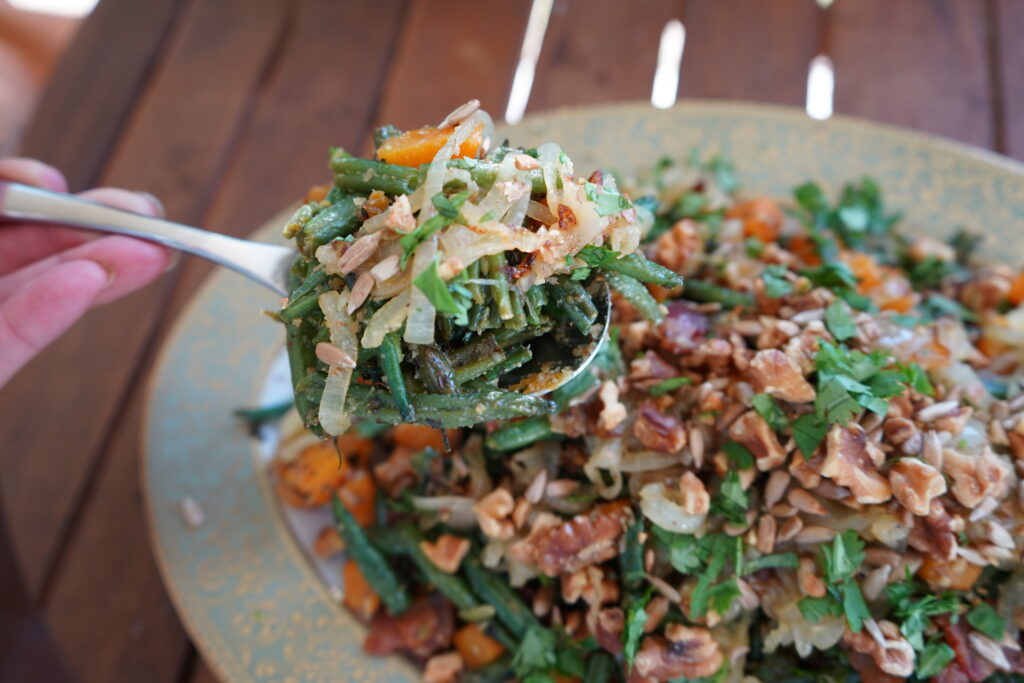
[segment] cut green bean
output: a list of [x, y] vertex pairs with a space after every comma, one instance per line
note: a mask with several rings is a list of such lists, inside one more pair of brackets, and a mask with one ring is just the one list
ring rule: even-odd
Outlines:
[[324, 209], [314, 216], [305, 224], [297, 237], [297, 243], [303, 254], [308, 257], [312, 257], [317, 248], [335, 239], [349, 235], [357, 231], [363, 222], [362, 212], [356, 205], [352, 197], [346, 197], [331, 206]]
[[509, 586], [505, 578], [489, 571], [475, 558], [466, 557], [463, 561], [462, 566], [472, 588], [481, 599], [495, 608], [498, 621], [510, 630], [515, 637], [521, 638], [530, 627], [540, 627], [540, 622], [516, 591]]
[[642, 254], [638, 252], [633, 253], [619, 258], [610, 257], [600, 262], [600, 269], [617, 272], [631, 277], [642, 282], [653, 284], [670, 289], [683, 285], [683, 278], [673, 271], [648, 259]]
[[467, 280], [470, 280], [464, 284], [470, 292], [474, 303], [479, 304], [485, 303], [485, 299], [482, 287], [479, 283], [474, 280], [480, 280], [480, 259], [467, 266]]
[[319, 312], [319, 297], [322, 292], [318, 289], [309, 291], [304, 294], [296, 298], [290, 298], [289, 302], [280, 312], [280, 316], [284, 321], [289, 322], [297, 318], [301, 318], [313, 312]]
[[565, 280], [560, 285], [566, 299], [576, 305], [585, 316], [588, 321], [588, 325], [593, 323], [596, 319], [598, 314], [598, 310], [589, 294], [579, 282], [570, 280]]
[[407, 388], [401, 370], [402, 350], [396, 333], [392, 332], [385, 335], [379, 348], [378, 359], [395, 404], [402, 419], [409, 422], [415, 419], [415, 412], [410, 402]]
[[650, 294], [644, 285], [632, 277], [614, 271], [607, 273], [609, 284], [617, 291], [643, 316], [654, 323], [660, 323], [664, 316], [663, 308]]
[[305, 389], [305, 385], [309, 384], [308, 377], [311, 369], [316, 367], [315, 348], [311, 338], [310, 327], [306, 324], [285, 323], [286, 347], [295, 397], [296, 410], [306, 426], [320, 436], [319, 427], [311, 424], [311, 413], [318, 404], [320, 395], [310, 396]]
[[530, 348], [519, 345], [508, 348], [505, 352], [506, 355], [503, 361], [495, 365], [486, 372], [485, 378], [490, 381], [495, 380], [507, 373], [529, 362], [532, 358], [532, 352]]
[[744, 307], [752, 307], [755, 302], [754, 296], [705, 281], [687, 278], [684, 286], [683, 297], [695, 301], [709, 303], [719, 303], [727, 308]]
[[[429, 426], [449, 428], [466, 427], [490, 420], [503, 420], [552, 413], [556, 408], [554, 403], [543, 398], [495, 389], [463, 394], [411, 394], [410, 399], [418, 421]], [[358, 384], [354, 384], [349, 387], [346, 410], [351, 415], [379, 423], [399, 424], [402, 420], [389, 392]]]
[[504, 252], [484, 257], [487, 261], [489, 277], [497, 282], [493, 287], [493, 299], [496, 303], [498, 312], [501, 320], [510, 320], [513, 316], [512, 304], [510, 300], [509, 283], [506, 272], [506, 260]]
[[584, 336], [589, 336], [590, 328], [593, 321], [583, 312], [575, 302], [572, 301], [567, 297], [557, 299], [555, 304], [569, 322]]
[[470, 380], [488, 373], [493, 369], [501, 366], [506, 359], [506, 354], [501, 348], [495, 345], [494, 349], [486, 355], [457, 365], [453, 370], [455, 382], [459, 385], [463, 385]]
[[419, 378], [431, 393], [440, 394], [453, 394], [458, 391], [458, 387], [451, 364], [446, 354], [434, 345], [417, 345], [414, 358], [417, 366]]
[[332, 499], [332, 509], [336, 522], [336, 528], [345, 542], [346, 551], [356, 563], [366, 580], [391, 614], [401, 613], [409, 607], [410, 597], [383, 556], [369, 541], [366, 535], [336, 493]]
[[449, 359], [454, 366], [463, 365], [471, 363], [483, 358], [487, 358], [497, 351], [501, 351], [502, 349], [494, 333], [485, 333], [473, 341], [457, 349], [451, 350], [448, 354]]
[[[392, 195], [409, 194], [423, 182], [429, 165], [416, 168], [402, 166], [371, 160], [335, 155], [331, 160], [331, 168], [335, 175], [335, 185], [343, 190], [365, 193], [378, 189]], [[497, 178], [499, 164], [469, 159], [455, 159], [448, 162], [448, 168], [468, 170], [473, 181], [482, 188], [489, 188]], [[540, 169], [527, 172], [534, 194], [542, 194], [547, 191]], [[449, 189], [464, 185], [461, 181], [451, 180], [445, 186]]]
[[585, 673], [582, 680], [588, 683], [610, 683], [616, 679], [618, 674], [618, 666], [613, 655], [605, 651], [600, 650], [591, 653], [588, 658]]
[[643, 531], [643, 518], [641, 517], [636, 520], [626, 529], [623, 552], [619, 555], [620, 573], [620, 578], [626, 588], [631, 590], [640, 587], [646, 579], [643, 556], [644, 549], [639, 537]]
[[543, 320], [542, 315], [543, 308], [547, 300], [546, 287], [543, 283], [532, 287], [525, 292], [525, 312], [529, 325], [537, 325], [541, 324]]
[[513, 451], [522, 449], [538, 441], [548, 439], [554, 436], [551, 426], [550, 417], [543, 415], [524, 419], [501, 427], [487, 436], [485, 443], [489, 449], [497, 451]]
[[512, 313], [512, 317], [505, 322], [505, 327], [518, 330], [524, 327], [527, 323], [524, 306], [524, 297], [521, 291], [516, 287], [512, 286], [508, 290]]
[[545, 323], [545, 324], [523, 328], [519, 330], [513, 330], [503, 329], [495, 332], [494, 337], [496, 341], [502, 348], [506, 349], [511, 346], [522, 343], [543, 335], [550, 331], [553, 327], [551, 323]]
[[388, 124], [374, 129], [372, 133], [372, 139], [375, 148], [379, 148], [386, 140], [396, 137], [402, 134], [402, 131], [393, 125]]

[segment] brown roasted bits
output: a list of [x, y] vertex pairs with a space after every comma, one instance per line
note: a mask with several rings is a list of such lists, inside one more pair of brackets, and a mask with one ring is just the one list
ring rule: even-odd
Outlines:
[[575, 572], [585, 567], [603, 562], [618, 554], [617, 542], [628, 524], [631, 514], [627, 503], [616, 501], [597, 505], [586, 515], [578, 515], [572, 519], [536, 528], [528, 538], [514, 545], [510, 552], [518, 559], [525, 562], [535, 562], [543, 573], [549, 576], [556, 576], [568, 572]]
[[655, 403], [651, 401], [647, 401], [641, 406], [633, 426], [633, 433], [646, 448], [666, 453], [675, 453], [679, 451], [687, 444], [687, 433], [679, 419], [659, 411]]
[[890, 499], [892, 494], [889, 482], [878, 470], [884, 459], [884, 454], [867, 436], [863, 429], [858, 425], [844, 426], [835, 424], [830, 430], [827, 437], [827, 454], [820, 473], [838, 484], [849, 489], [858, 503], [867, 504], [881, 503]]
[[766, 349], [757, 352], [750, 364], [749, 373], [757, 391], [768, 394], [789, 402], [802, 403], [814, 400], [816, 393], [813, 387], [805, 378], [799, 365], [778, 349]]
[[766, 422], [756, 411], [750, 410], [739, 417], [730, 427], [729, 434], [732, 439], [747, 448], [755, 456], [757, 469], [761, 471], [769, 471], [784, 464], [786, 454], [774, 432]]
[[942, 475], [939, 471], [922, 461], [910, 458], [903, 458], [892, 466], [889, 473], [889, 479], [893, 495], [901, 504], [915, 515], [922, 516], [929, 514], [932, 499], [946, 492], [946, 484]]
[[724, 661], [724, 657], [718, 644], [707, 629], [699, 627], [687, 627], [680, 624], [671, 624], [665, 628], [665, 636], [648, 636], [644, 638], [640, 649], [634, 661], [635, 670], [639, 675], [662, 681], [678, 678], [700, 678], [712, 675], [718, 670]]

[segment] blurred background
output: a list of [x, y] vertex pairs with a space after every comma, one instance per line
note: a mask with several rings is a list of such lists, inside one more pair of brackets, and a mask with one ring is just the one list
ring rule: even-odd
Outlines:
[[[497, 119], [513, 121], [535, 110], [621, 100], [644, 100], [663, 108], [682, 98], [729, 98], [788, 105], [821, 119], [837, 114], [861, 116], [938, 134], [1022, 159], [1024, 152], [1024, 2], [1014, 0], [475, 0], [8, 0], [0, 0], [0, 154], [18, 153], [43, 159], [65, 170], [74, 190], [107, 183], [152, 192], [164, 200], [170, 219], [244, 236], [324, 177], [328, 145], [366, 151], [370, 128], [385, 122], [408, 128], [436, 122], [457, 105], [476, 96]], [[0, 544], [0, 680], [57, 680], [59, 666], [84, 681], [206, 682], [212, 679], [173, 611], [152, 559], [138, 483], [139, 425], [148, 373], [161, 339], [210, 266], [188, 258], [148, 289], [89, 315], [0, 392], [0, 491], [9, 544]]]

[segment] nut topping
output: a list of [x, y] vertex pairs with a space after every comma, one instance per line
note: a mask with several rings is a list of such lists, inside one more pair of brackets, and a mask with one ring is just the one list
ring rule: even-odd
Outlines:
[[889, 477], [893, 495], [901, 504], [917, 516], [928, 515], [932, 499], [946, 492], [946, 483], [940, 472], [923, 461], [910, 458], [904, 458], [895, 463], [890, 470]]
[[888, 480], [877, 471], [885, 456], [868, 437], [859, 425], [848, 426], [834, 425], [830, 430], [827, 437], [827, 454], [820, 473], [838, 484], [849, 489], [858, 503], [866, 504], [881, 503], [891, 498], [892, 492]]
[[815, 390], [805, 378], [799, 366], [784, 353], [776, 349], [766, 349], [757, 352], [750, 364], [749, 373], [757, 390], [790, 402], [799, 403], [814, 401], [816, 394]]

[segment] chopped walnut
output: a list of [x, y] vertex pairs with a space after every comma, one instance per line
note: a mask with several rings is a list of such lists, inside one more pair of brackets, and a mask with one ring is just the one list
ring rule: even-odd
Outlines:
[[498, 488], [474, 503], [473, 508], [482, 532], [489, 537], [497, 539], [509, 539], [513, 537], [515, 532], [514, 522], [510, 519], [515, 507], [515, 502], [510, 492], [504, 488]]
[[618, 607], [601, 609], [597, 614], [594, 631], [594, 635], [598, 645], [612, 654], [618, 654], [622, 652], [622, 639], [621, 635], [625, 625], [625, 616], [623, 610]]
[[916, 455], [921, 452], [923, 445], [923, 435], [912, 420], [902, 417], [890, 417], [885, 421], [883, 430], [887, 440], [907, 455]]
[[798, 403], [813, 401], [816, 395], [815, 389], [805, 378], [799, 365], [777, 349], [766, 349], [757, 352], [750, 364], [749, 373], [757, 391], [769, 394], [789, 402]]
[[721, 667], [724, 657], [718, 644], [707, 629], [699, 627], [689, 627], [678, 624], [671, 624], [665, 628], [665, 636], [648, 636], [644, 638], [640, 649], [634, 661], [636, 673], [661, 681], [682, 677], [687, 678], [699, 678], [712, 675]]
[[729, 430], [729, 436], [749, 450], [755, 457], [757, 469], [761, 471], [769, 471], [784, 464], [786, 454], [774, 432], [763, 418], [755, 410], [750, 410], [739, 417], [732, 425]]
[[[870, 656], [877, 666], [884, 672], [893, 676], [908, 677], [914, 672], [915, 658], [914, 650], [906, 639], [901, 636], [897, 627], [891, 622], [882, 621], [876, 627], [879, 631], [873, 636], [867, 627], [856, 634], [846, 629], [843, 635], [843, 642], [853, 650]], [[891, 623], [894, 629], [882, 627]]]
[[666, 453], [675, 453], [679, 451], [687, 444], [687, 433], [679, 419], [660, 412], [654, 402], [646, 401], [641, 406], [633, 426], [633, 433], [646, 448]]
[[964, 285], [960, 295], [961, 301], [971, 310], [981, 312], [993, 309], [1005, 300], [1011, 286], [1011, 280], [1009, 275], [1001, 269], [995, 268], [989, 268], [982, 271], [971, 281]]
[[942, 472], [953, 479], [952, 493], [961, 504], [968, 508], [973, 508], [989, 495], [996, 497], [1005, 492], [1011, 473], [1010, 468], [986, 446], [982, 454], [973, 456], [963, 454], [951, 449], [944, 449]]
[[826, 587], [824, 582], [817, 574], [817, 566], [814, 560], [809, 557], [801, 557], [799, 563], [797, 573], [798, 583], [802, 594], [806, 596], [819, 598], [825, 596], [826, 592]]
[[454, 683], [457, 679], [463, 667], [463, 662], [461, 657], [458, 652], [450, 652], [442, 654], [436, 655], [427, 660], [423, 675], [423, 680], [427, 683]]
[[415, 470], [412, 465], [412, 459], [415, 454], [415, 450], [401, 446], [397, 446], [392, 451], [387, 459], [375, 465], [373, 469], [374, 478], [391, 499], [398, 497], [402, 491], [414, 485], [418, 478]]
[[470, 543], [468, 539], [463, 538], [449, 534], [443, 534], [432, 543], [425, 540], [420, 543], [420, 548], [424, 555], [436, 566], [444, 572], [452, 574], [458, 570], [462, 560], [470, 549]]
[[867, 436], [863, 429], [858, 425], [845, 426], [835, 425], [830, 430], [827, 437], [827, 455], [821, 469], [822, 475], [849, 489], [858, 503], [868, 504], [881, 503], [890, 499], [892, 494], [889, 481], [877, 470], [884, 460], [884, 453]]
[[648, 350], [641, 357], [637, 358], [630, 363], [630, 370], [629, 379], [635, 386], [641, 386], [647, 382], [656, 382], [678, 376], [678, 371], [671, 365], [662, 359], [658, 353]]
[[625, 406], [619, 399], [619, 389], [616, 381], [606, 380], [602, 384], [598, 394], [602, 405], [601, 413], [598, 418], [599, 428], [609, 433], [618, 427], [627, 416], [627, 410]]
[[787, 320], [783, 320], [769, 316], [759, 317], [760, 331], [755, 342], [758, 349], [775, 349], [781, 347], [792, 338], [799, 334], [801, 328], [795, 323]]
[[820, 471], [825, 457], [821, 455], [817, 455], [806, 461], [802, 454], [798, 451], [793, 452], [788, 469], [788, 473], [795, 479], [806, 489], [813, 489], [819, 485], [822, 480]]
[[599, 567], [591, 565], [574, 572], [562, 574], [561, 579], [562, 598], [565, 603], [570, 604], [577, 602], [581, 597], [589, 605], [596, 606], [619, 601], [619, 587], [618, 582], [605, 577], [604, 571]]
[[942, 475], [939, 471], [922, 461], [910, 458], [904, 458], [895, 463], [890, 470], [889, 479], [893, 495], [901, 504], [917, 516], [923, 516], [929, 513], [932, 499], [946, 492], [946, 484]]
[[671, 229], [660, 235], [656, 240], [651, 258], [662, 265], [676, 272], [683, 273], [692, 272], [702, 259], [704, 243], [700, 235], [700, 230], [697, 223], [687, 218], [674, 224]]
[[907, 540], [909, 545], [919, 551], [940, 559], [950, 560], [955, 556], [957, 548], [957, 539], [952, 527], [952, 519], [939, 499], [932, 499], [928, 515], [914, 518], [914, 526], [911, 530]]
[[680, 495], [679, 502], [680, 506], [686, 514], [695, 515], [707, 514], [710, 508], [710, 496], [703, 482], [693, 472], [687, 471], [680, 477], [679, 484]]
[[798, 335], [789, 340], [783, 350], [786, 356], [796, 364], [805, 375], [811, 372], [815, 369], [814, 357], [820, 349], [819, 339], [827, 334], [821, 322], [817, 321], [808, 326]]
[[600, 563], [618, 554], [617, 541], [624, 531], [632, 514], [627, 504], [620, 502], [598, 504], [586, 515], [578, 515], [571, 520], [564, 520], [548, 513], [541, 513], [535, 520], [530, 534], [527, 538], [512, 545], [508, 552], [516, 559], [525, 563], [536, 563], [542, 572], [549, 576], [556, 576], [566, 572], [574, 572], [587, 566]]

